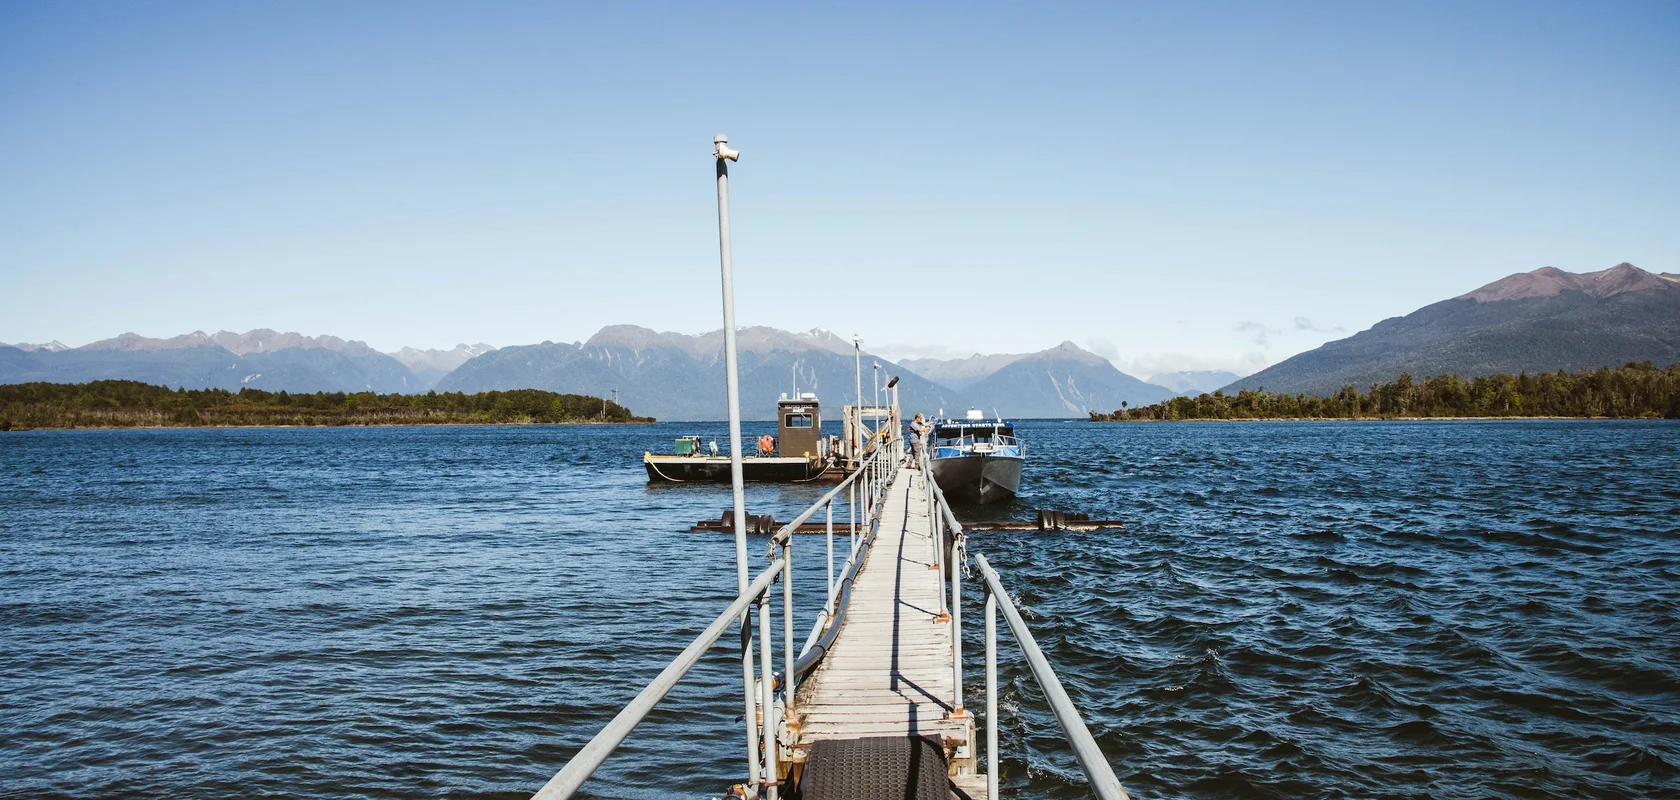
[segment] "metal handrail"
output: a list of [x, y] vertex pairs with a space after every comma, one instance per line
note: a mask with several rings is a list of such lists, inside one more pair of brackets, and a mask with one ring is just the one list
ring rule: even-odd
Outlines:
[[[999, 766], [997, 724], [996, 613], [1001, 605], [1006, 620], [1032, 672], [1086, 775], [1092, 789], [1101, 800], [1130, 800], [1119, 780], [1020, 614], [997, 573], [981, 553], [973, 553], [987, 590], [985, 630], [987, 797], [999, 798]], [[932, 477], [930, 458], [924, 449], [921, 465], [941, 520], [949, 533], [952, 595], [953, 654], [955, 658], [956, 708], [961, 709], [960, 591], [958, 577], [968, 552], [965, 535], [942, 491]]]
[[[1091, 787], [1101, 800], [1130, 800], [1118, 778], [1019, 613], [1002, 584], [1001, 579], [982, 554], [974, 553], [974, 557], [987, 586], [989, 611], [995, 606], [1001, 606], [1004, 616], [1032, 672], [1086, 775]], [[990, 715], [995, 702], [995, 643], [988, 640], [988, 709]], [[995, 623], [988, 612], [988, 639], [995, 638]], [[992, 723], [988, 719], [988, 730], [992, 730]], [[995, 762], [990, 770], [996, 772]]]
[[751, 604], [767, 593], [774, 580], [786, 569], [787, 561], [776, 560], [723, 612], [646, 687], [634, 698], [553, 777], [533, 796], [533, 800], [563, 800], [572, 796], [629, 734], [717, 641]]
[[[860, 480], [860, 476], [865, 476], [865, 470], [858, 469], [841, 481], [836, 486], [813, 503], [802, 513], [789, 522], [783, 525], [772, 535], [768, 549], [772, 551], [779, 546], [801, 525], [809, 521], [815, 513], [833, 501], [841, 491], [849, 488], [851, 484]], [[890, 450], [878, 448], [864, 461], [865, 464], [890, 458]]]
[[[839, 580], [828, 587], [830, 600], [818, 614], [804, 646], [796, 653], [788, 648], [789, 662], [781, 675], [788, 685], [784, 706], [791, 709], [798, 681], [821, 662], [844, 621], [853, 583], [864, 561], [861, 557], [873, 543], [885, 501], [885, 487], [890, 484], [898, 469], [900, 444], [895, 442], [887, 447], [877, 447], [857, 470], [771, 536], [766, 557], [775, 557], [779, 548], [783, 559], [791, 561], [792, 534], [821, 508], [832, 508], [832, 503], [849, 484], [859, 482], [865, 485], [864, 493], [869, 502], [862, 536], [852, 549]], [[828, 527], [830, 570], [832, 576], [832, 525]], [[792, 624], [785, 627], [791, 637]]]
[[[743, 593], [534, 795], [533, 800], [564, 800], [572, 795], [715, 643], [755, 603], [760, 604], [761, 675], [770, 677], [759, 684], [765, 695], [761, 705], [765, 728], [764, 777], [775, 782], [775, 721], [788, 716], [797, 680], [819, 663], [843, 621], [851, 585], [877, 532], [886, 495], [885, 488], [897, 471], [899, 446], [877, 447], [854, 472], [772, 536], [769, 552], [771, 563]], [[791, 533], [823, 507], [829, 508], [829, 552], [832, 560], [832, 504], [846, 489], [855, 487], [866, 502], [864, 534], [853, 547], [833, 601], [824, 605], [806, 647], [796, 655], [791, 649], [792, 609]], [[769, 600], [771, 587], [778, 578], [784, 582], [784, 673], [770, 676]], [[770, 700], [778, 694], [782, 702], [779, 709]], [[743, 630], [743, 639], [751, 638], [751, 630]], [[789, 667], [795, 679], [786, 680]]]

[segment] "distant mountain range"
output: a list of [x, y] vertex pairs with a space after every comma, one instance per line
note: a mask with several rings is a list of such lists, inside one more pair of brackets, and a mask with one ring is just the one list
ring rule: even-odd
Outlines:
[[1403, 317], [1386, 319], [1365, 331], [1300, 354], [1225, 386], [1227, 393], [1250, 387], [1276, 392], [1327, 395], [1349, 384], [1363, 389], [1406, 373], [1419, 377], [1456, 372], [1464, 377], [1562, 370], [1576, 371], [1650, 360], [1659, 365], [1680, 364], [1680, 275], [1652, 273], [1626, 263], [1598, 272], [1578, 274], [1548, 267], [1509, 276], [1458, 297], [1432, 304]]
[[[472, 392], [526, 388], [604, 396], [616, 390], [622, 403], [640, 414], [675, 420], [719, 419], [726, 416], [721, 331], [689, 336], [624, 325], [608, 326], [582, 344], [553, 343], [497, 348], [483, 343], [444, 350], [403, 349], [393, 354], [380, 353], [360, 342], [259, 329], [243, 334], [198, 332], [161, 340], [130, 334], [72, 349], [59, 344], [0, 346], [0, 384], [35, 381], [72, 382], [117, 378], [174, 386], [280, 390], [409, 393], [437, 390]], [[943, 362], [927, 359], [901, 364], [867, 353], [862, 354], [864, 401], [873, 402], [877, 362], [882, 384], [897, 376], [901, 402], [914, 411], [958, 413], [972, 406], [1014, 417], [1083, 417], [1088, 410], [1156, 401], [1174, 395], [1170, 389], [1145, 383], [1118, 370], [1106, 360], [1067, 342], [1045, 351]], [[831, 419], [855, 395], [855, 356], [851, 343], [820, 329], [798, 334], [760, 326], [739, 331], [743, 412], [748, 419], [772, 418], [777, 397], [794, 391], [815, 392], [829, 404]], [[921, 369], [945, 376], [931, 381]]]
[[[536, 345], [505, 347], [473, 358], [438, 382], [437, 390], [472, 392], [517, 388], [600, 394], [616, 389], [622, 404], [640, 414], [675, 420], [726, 419], [722, 330], [699, 335], [659, 332], [631, 325], [607, 326], [581, 345], [547, 342]], [[777, 397], [794, 392], [815, 392], [827, 403], [829, 419], [838, 419], [840, 406], [851, 402], [855, 381], [853, 345], [826, 331], [793, 333], [765, 327], [750, 327], [737, 332], [743, 416], [753, 419], [773, 419]], [[927, 410], [959, 408], [964, 401], [956, 392], [920, 377], [887, 360], [865, 353], [862, 360], [864, 402], [874, 402], [874, 362], [881, 362], [880, 384], [898, 375], [901, 401], [908, 407]]]
[[54, 342], [48, 345], [0, 346], [0, 383], [47, 382], [76, 383], [102, 379], [125, 379], [178, 387], [237, 389], [243, 387], [300, 392], [375, 391], [383, 393], [425, 392], [426, 384], [403, 363], [362, 343], [329, 336], [313, 337], [261, 329], [242, 334], [224, 331], [211, 335], [201, 331], [165, 339], [153, 339], [130, 333], [71, 349]]
[[496, 349], [493, 345], [482, 343], [472, 345], [460, 344], [449, 350], [428, 349], [422, 350], [406, 346], [389, 355], [408, 367], [429, 387], [435, 386], [443, 377], [456, 369], [470, 359]]
[[963, 392], [979, 408], [1016, 417], [1085, 417], [1088, 411], [1120, 407], [1120, 403], [1150, 404], [1176, 395], [1172, 389], [1144, 382], [1119, 370], [1109, 361], [1066, 340], [1054, 348], [1030, 354], [975, 355], [965, 359], [940, 360], [927, 358], [906, 360], [903, 366]]
[[[1038, 353], [979, 355], [961, 359], [908, 358], [898, 363], [864, 352], [863, 399], [872, 402], [878, 362], [881, 383], [898, 376], [901, 399], [909, 410], [955, 414], [972, 407], [1014, 418], [1072, 417], [1222, 388], [1328, 395], [1349, 384], [1364, 388], [1408, 372], [1418, 377], [1455, 372], [1467, 377], [1524, 371], [1583, 370], [1649, 360], [1662, 365], [1680, 363], [1680, 275], [1656, 274], [1624, 263], [1600, 272], [1575, 274], [1549, 267], [1505, 278], [1296, 356], [1246, 378], [1220, 371], [1163, 372], [1144, 382], [1069, 341]], [[128, 379], [175, 387], [345, 392], [418, 393], [428, 390], [472, 392], [526, 388], [604, 396], [617, 389], [621, 403], [636, 413], [675, 421], [725, 418], [722, 331], [689, 336], [620, 324], [604, 328], [586, 342], [497, 347], [482, 343], [445, 350], [406, 348], [383, 354], [361, 342], [265, 329], [153, 339], [130, 333], [73, 349], [59, 343], [0, 345], [0, 384], [39, 381], [74, 383], [102, 379]], [[854, 352], [851, 343], [827, 331], [790, 332], [756, 326], [739, 330], [743, 412], [749, 419], [769, 419], [778, 396], [795, 391], [819, 393], [833, 420], [854, 395]]]

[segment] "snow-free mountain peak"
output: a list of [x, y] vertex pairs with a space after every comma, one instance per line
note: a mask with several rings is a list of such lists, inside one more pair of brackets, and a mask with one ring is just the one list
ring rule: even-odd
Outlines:
[[1512, 274], [1454, 299], [1469, 299], [1484, 303], [1555, 296], [1566, 291], [1578, 291], [1601, 299], [1631, 292], [1655, 290], [1668, 290], [1675, 287], [1676, 278], [1649, 272], [1625, 262], [1605, 270], [1583, 273], [1571, 273], [1549, 265], [1529, 272]]
[[1382, 320], [1367, 330], [1295, 356], [1227, 386], [1226, 391], [1260, 387], [1274, 392], [1328, 395], [1349, 384], [1359, 388], [1394, 380], [1403, 373], [1419, 377], [1456, 373], [1464, 377], [1562, 370], [1577, 371], [1649, 361], [1662, 366], [1680, 362], [1680, 281], [1623, 263], [1604, 270], [1577, 274], [1550, 267], [1511, 275], [1463, 295], [1429, 305], [1405, 316]]

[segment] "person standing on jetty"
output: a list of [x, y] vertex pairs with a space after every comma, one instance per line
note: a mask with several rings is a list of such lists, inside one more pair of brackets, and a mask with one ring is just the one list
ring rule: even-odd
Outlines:
[[917, 469], [920, 462], [924, 440], [931, 426], [925, 422], [921, 414], [916, 414], [913, 420], [907, 424], [908, 433], [904, 438], [910, 449], [910, 462], [908, 466], [912, 469]]

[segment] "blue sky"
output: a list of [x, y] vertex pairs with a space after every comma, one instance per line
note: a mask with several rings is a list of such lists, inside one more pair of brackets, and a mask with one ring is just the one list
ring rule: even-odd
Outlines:
[[86, 342], [132, 330], [148, 335], [265, 327], [366, 340], [380, 349], [581, 340], [612, 322], [694, 333], [720, 327], [711, 136], [724, 131], [743, 153], [732, 179], [739, 322], [863, 335], [868, 347], [892, 356], [1039, 350], [1069, 338], [1144, 376], [1171, 368], [1256, 368], [1498, 278], [1547, 265], [1587, 272], [1623, 262], [1680, 273], [1680, 4], [1215, 4], [911, 6], [322, 3], [0, 3], [0, 341]]

